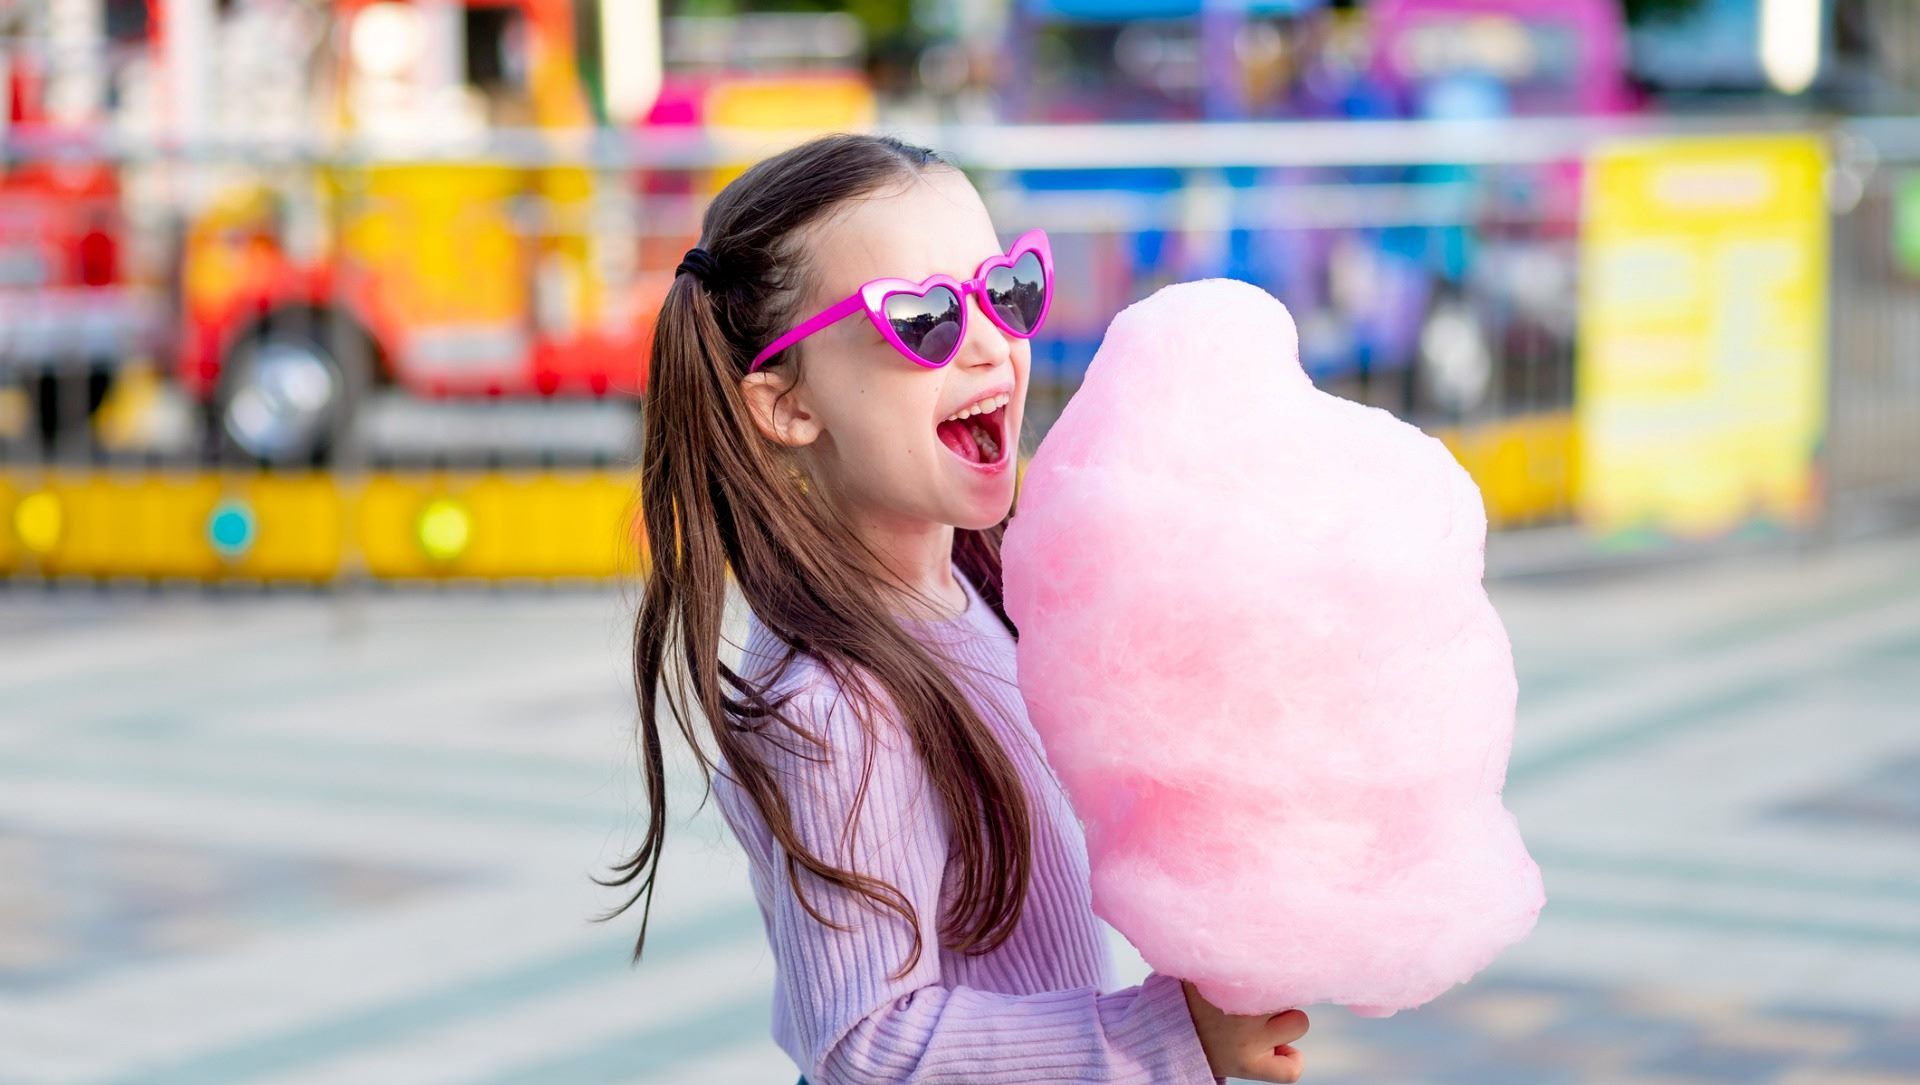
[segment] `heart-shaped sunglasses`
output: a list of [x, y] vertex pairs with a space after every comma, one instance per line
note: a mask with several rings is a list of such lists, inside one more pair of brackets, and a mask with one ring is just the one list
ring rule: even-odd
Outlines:
[[970, 279], [963, 282], [941, 273], [919, 281], [888, 277], [870, 280], [848, 297], [801, 323], [761, 351], [749, 365], [749, 374], [789, 346], [861, 309], [894, 349], [926, 368], [940, 368], [953, 359], [965, 337], [968, 295], [978, 295], [982, 310], [995, 325], [1014, 337], [1029, 338], [1038, 331], [1050, 307], [1053, 290], [1053, 268], [1049, 242], [1043, 230], [1035, 228], [1019, 236], [1007, 252], [984, 259]]

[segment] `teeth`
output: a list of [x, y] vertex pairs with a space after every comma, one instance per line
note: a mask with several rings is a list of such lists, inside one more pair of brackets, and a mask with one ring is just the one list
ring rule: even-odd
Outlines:
[[952, 421], [962, 420], [977, 414], [991, 413], [1010, 401], [1010, 394], [1002, 393], [956, 412], [945, 420]]

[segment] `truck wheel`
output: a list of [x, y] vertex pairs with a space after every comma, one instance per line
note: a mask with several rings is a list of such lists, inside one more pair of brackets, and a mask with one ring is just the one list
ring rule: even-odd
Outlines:
[[215, 453], [220, 461], [285, 466], [325, 466], [331, 463], [364, 391], [370, 353], [364, 337], [353, 327], [330, 320], [325, 313], [300, 312], [291, 319], [280, 313], [241, 338], [226, 356], [208, 419]]

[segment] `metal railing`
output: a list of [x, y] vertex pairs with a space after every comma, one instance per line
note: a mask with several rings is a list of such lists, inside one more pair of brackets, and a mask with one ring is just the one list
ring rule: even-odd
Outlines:
[[[386, 467], [629, 466], [638, 443], [631, 363], [717, 174], [813, 133], [496, 132], [485, 142], [410, 144], [352, 141], [169, 145], [105, 137], [79, 144], [15, 130], [5, 137], [5, 172], [111, 163], [120, 183], [79, 227], [24, 226], [18, 187], [0, 189], [0, 469], [58, 464], [178, 468], [279, 462], [355, 472]], [[1565, 523], [1578, 304], [1580, 161], [1589, 150], [1617, 136], [1793, 130], [1807, 121], [1772, 116], [1737, 119], [1606, 118], [1508, 121], [890, 128], [963, 164], [1003, 229], [1046, 227], [1061, 271], [1050, 326], [1036, 339], [1029, 413], [1036, 441], [1073, 392], [1112, 315], [1165, 283], [1224, 274], [1258, 283], [1287, 303], [1302, 331], [1303, 362], [1323, 388], [1381, 407], [1469, 446], [1491, 432], [1512, 447], [1485, 453], [1517, 496], [1494, 510], [1496, 527]], [[1920, 489], [1920, 280], [1897, 236], [1920, 211], [1920, 119], [1876, 118], [1834, 122], [1830, 416], [1821, 461], [1833, 505], [1906, 500]], [[249, 448], [236, 412], [269, 429], [273, 411], [335, 380], [352, 411], [325, 417], [328, 440], [277, 462], [268, 440]], [[114, 271], [53, 275], [46, 262], [87, 260], [111, 249]], [[436, 196], [427, 171], [476, 164], [475, 175]], [[250, 366], [255, 387], [227, 383]]]
[[1827, 481], [1836, 504], [1871, 514], [1874, 503], [1903, 508], [1920, 498], [1920, 121], [1903, 123], [1877, 122], [1842, 129], [1833, 234], [1831, 307], [1832, 339], [1828, 441], [1825, 453]]

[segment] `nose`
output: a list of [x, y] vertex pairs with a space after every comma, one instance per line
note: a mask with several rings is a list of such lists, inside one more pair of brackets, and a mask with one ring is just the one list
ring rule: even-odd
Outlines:
[[965, 340], [955, 358], [957, 364], [969, 367], [995, 368], [1010, 359], [1013, 351], [1012, 337], [1003, 332], [986, 313], [986, 307], [989, 303], [984, 290], [976, 289], [971, 292], [971, 304], [977, 307], [977, 311], [968, 314]]

